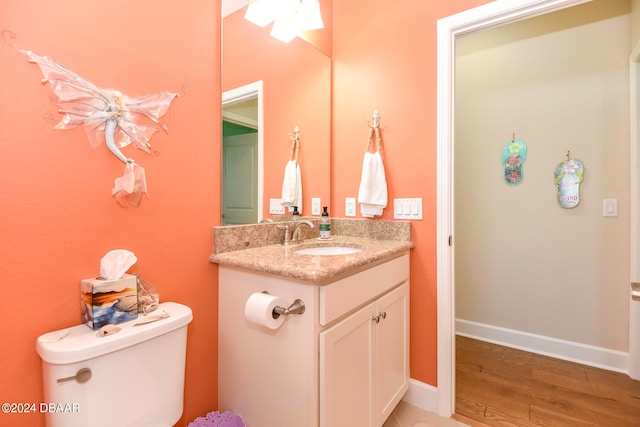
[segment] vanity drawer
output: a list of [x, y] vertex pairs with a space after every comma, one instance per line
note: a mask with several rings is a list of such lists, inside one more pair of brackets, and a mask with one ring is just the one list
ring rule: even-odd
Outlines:
[[409, 279], [409, 255], [406, 254], [392, 260], [327, 285], [320, 288], [320, 325], [325, 326], [370, 300]]

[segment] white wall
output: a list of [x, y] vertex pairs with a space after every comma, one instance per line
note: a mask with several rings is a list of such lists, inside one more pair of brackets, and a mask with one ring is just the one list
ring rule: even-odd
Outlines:
[[[630, 0], [597, 0], [587, 4], [472, 35], [457, 42], [455, 158], [455, 254], [456, 318], [618, 351], [628, 352], [629, 214], [629, 93], [628, 61], [631, 48]], [[585, 164], [585, 177], [581, 187], [581, 204], [573, 209], [563, 209], [557, 205], [553, 171], [565, 158], [567, 151]], [[529, 144], [523, 184], [508, 187], [503, 181], [500, 150], [513, 134]], [[618, 199], [619, 217], [602, 217], [603, 198]]]

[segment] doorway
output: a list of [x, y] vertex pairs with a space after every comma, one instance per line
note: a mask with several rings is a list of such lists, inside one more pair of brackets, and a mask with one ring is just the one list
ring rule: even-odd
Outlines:
[[438, 89], [437, 145], [438, 149], [437, 160], [437, 265], [438, 277], [437, 281], [438, 299], [438, 383], [437, 414], [448, 418], [455, 412], [455, 327], [454, 250], [453, 241], [454, 231], [453, 178], [454, 116], [455, 42], [458, 37], [499, 25], [540, 15], [586, 2], [587, 0], [516, 0], [508, 2], [493, 2], [438, 21], [437, 67]]
[[221, 225], [233, 225], [257, 223], [263, 218], [264, 145], [263, 102], [263, 81], [258, 81], [223, 93], [222, 97], [223, 117], [223, 126], [222, 163], [221, 167], [222, 175], [222, 214]]

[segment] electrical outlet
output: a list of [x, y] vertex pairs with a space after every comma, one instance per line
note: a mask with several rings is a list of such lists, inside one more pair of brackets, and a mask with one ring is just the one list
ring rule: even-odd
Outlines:
[[282, 204], [282, 199], [280, 198], [271, 198], [270, 200], [269, 209], [269, 213], [272, 214], [284, 214], [285, 210], [283, 205]]
[[321, 215], [321, 199], [319, 198], [312, 198], [312, 209], [311, 214], [314, 215]]
[[345, 216], [349, 216], [353, 217], [356, 216], [356, 199], [353, 197], [347, 197], [345, 200]]

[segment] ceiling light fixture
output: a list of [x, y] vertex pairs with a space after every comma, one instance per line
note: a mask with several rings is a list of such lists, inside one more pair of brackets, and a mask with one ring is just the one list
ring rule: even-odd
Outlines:
[[324, 28], [320, 8], [319, 0], [301, 0], [298, 10], [298, 18], [301, 28], [306, 31], [320, 29]]
[[249, 5], [245, 14], [245, 19], [250, 21], [261, 27], [265, 27], [274, 21], [271, 36], [285, 42], [289, 42], [294, 38], [302, 31], [309, 31], [324, 28], [320, 9], [319, 0], [250, 0]]

